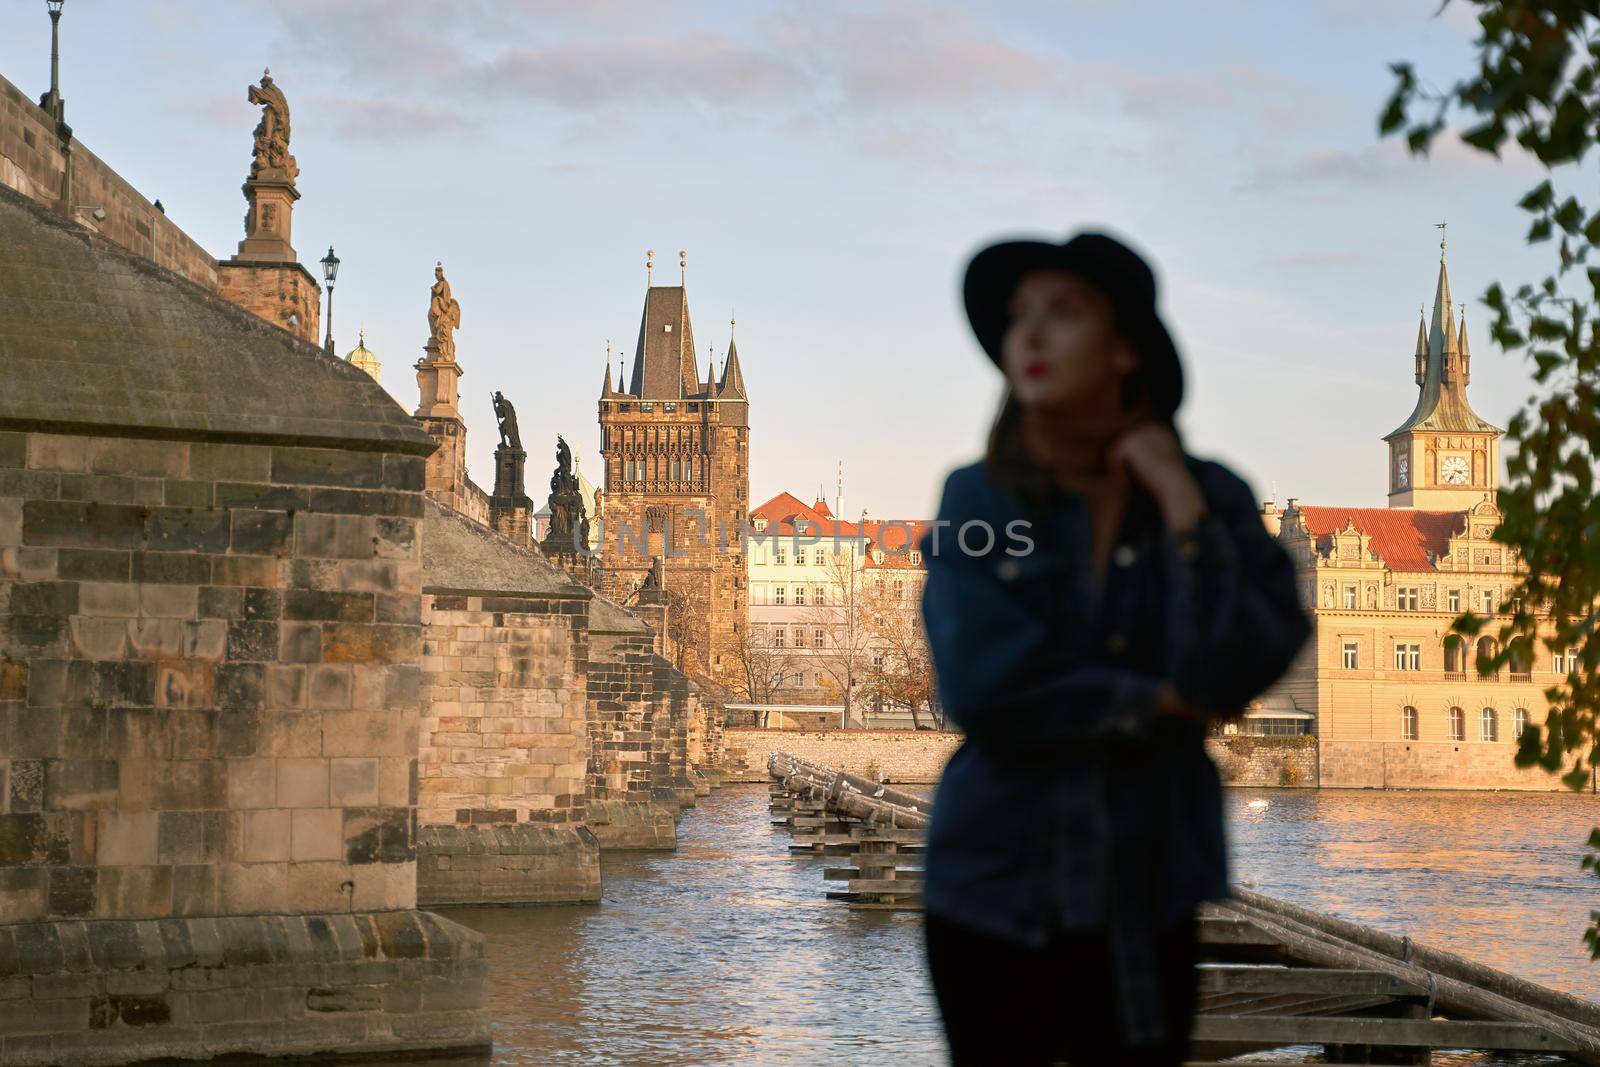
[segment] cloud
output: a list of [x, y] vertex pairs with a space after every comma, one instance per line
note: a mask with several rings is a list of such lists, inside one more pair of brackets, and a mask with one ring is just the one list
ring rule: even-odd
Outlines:
[[422, 102], [354, 98], [325, 94], [314, 99], [315, 109], [321, 119], [331, 121], [338, 136], [345, 139], [374, 143], [390, 143], [412, 137], [467, 133], [476, 129], [478, 124], [458, 111]]
[[745, 104], [753, 101], [778, 102], [806, 89], [808, 80], [800, 69], [780, 55], [757, 49], [717, 32], [701, 32], [688, 36], [615, 38], [511, 49], [474, 71], [468, 82], [475, 93], [503, 98], [507, 96], [577, 107], [625, 101], [647, 107], [687, 100], [716, 105]]

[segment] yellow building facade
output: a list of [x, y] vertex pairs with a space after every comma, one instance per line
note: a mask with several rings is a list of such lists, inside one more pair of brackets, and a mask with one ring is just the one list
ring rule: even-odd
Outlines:
[[[1316, 732], [1321, 787], [1561, 789], [1556, 776], [1513, 766], [1517, 735], [1525, 723], [1542, 723], [1549, 705], [1543, 693], [1566, 675], [1570, 663], [1541, 644], [1527, 650], [1496, 677], [1479, 677], [1477, 655], [1493, 650], [1495, 622], [1517, 580], [1518, 561], [1511, 551], [1491, 538], [1502, 517], [1496, 502], [1501, 430], [1476, 415], [1467, 399], [1471, 360], [1465, 325], [1454, 312], [1442, 254], [1433, 311], [1419, 327], [1415, 359], [1416, 404], [1410, 417], [1387, 436], [1388, 508], [1312, 506], [1291, 498], [1281, 513], [1272, 503], [1263, 507], [1263, 519], [1295, 560], [1302, 596], [1314, 623], [1314, 636], [1288, 675], [1251, 707], [1243, 727], [1249, 732]], [[1468, 610], [1492, 619], [1471, 644], [1449, 633], [1453, 619]]]

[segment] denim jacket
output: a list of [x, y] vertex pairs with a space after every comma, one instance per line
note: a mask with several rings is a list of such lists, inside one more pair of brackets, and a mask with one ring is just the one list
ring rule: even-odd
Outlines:
[[991, 480], [984, 462], [953, 470], [945, 484], [937, 522], [919, 543], [928, 570], [922, 605], [941, 704], [967, 740], [951, 759], [937, 790], [926, 853], [925, 906], [929, 913], [1020, 944], [1042, 947], [1056, 929], [1104, 930], [1112, 944], [1126, 1041], [1151, 1042], [1162, 1039], [1152, 934], [1229, 892], [1220, 780], [1204, 749], [1204, 726], [1154, 712], [1154, 693], [1167, 681], [1187, 703], [1222, 717], [1234, 716], [1285, 671], [1309, 634], [1289, 557], [1264, 528], [1250, 487], [1220, 464], [1190, 458], [1189, 466], [1207, 502], [1207, 514], [1188, 538], [1167, 535], [1150, 498], [1138, 493], [1114, 544], [1098, 599], [1092, 591], [1089, 517], [1079, 496], [1058, 490], [1037, 522]]

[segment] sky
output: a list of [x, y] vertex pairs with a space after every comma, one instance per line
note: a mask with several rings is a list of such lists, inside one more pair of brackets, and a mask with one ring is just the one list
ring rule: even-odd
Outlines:
[[[301, 168], [293, 243], [311, 270], [331, 243], [341, 260], [333, 326], [341, 355], [364, 329], [391, 395], [412, 410], [434, 261], [442, 261], [464, 315], [456, 337], [472, 477], [491, 486], [495, 389], [515, 401], [535, 487], [564, 433], [586, 473], [599, 472], [597, 404], [609, 343], [631, 370], [645, 287], [645, 250], [656, 250], [656, 282], [674, 284], [682, 248], [700, 365], [723, 358], [732, 317], [751, 405], [751, 503], [785, 491], [834, 501], [842, 463], [844, 515], [931, 516], [946, 472], [978, 457], [1002, 391], [998, 372], [972, 341], [957, 295], [965, 260], [996, 237], [1108, 229], [1129, 239], [1157, 265], [1163, 312], [1185, 355], [1189, 387], [1180, 425], [1188, 450], [1229, 463], [1265, 498], [1381, 507], [1387, 487], [1384, 436], [1411, 412], [1417, 311], [1435, 292], [1441, 221], [1448, 221], [1450, 278], [1475, 354], [1470, 396], [1481, 415], [1503, 427], [1533, 388], [1526, 364], [1491, 347], [1479, 296], [1491, 281], [1532, 278], [1548, 252], [1526, 249], [1517, 198], [1539, 178], [1527, 158], [1491, 159], [1446, 140], [1423, 160], [1375, 132], [1394, 60], [1409, 59], [1436, 85], [1467, 71], [1474, 28], [1463, 6], [1428, 0], [1330, 0], [1278, 3], [1081, 0], [698, 2], [687, 0], [250, 0], [66, 0], [61, 89], [74, 133], [219, 258], [238, 245], [255, 120], [245, 92], [267, 66], [292, 107], [292, 149]], [[0, 74], [35, 96], [49, 86], [49, 25], [43, 2], [8, 0], [0, 7]]]

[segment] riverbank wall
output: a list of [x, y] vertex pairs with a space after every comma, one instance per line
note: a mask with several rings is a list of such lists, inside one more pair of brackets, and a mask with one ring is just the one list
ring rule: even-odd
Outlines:
[[768, 777], [766, 760], [769, 753], [782, 750], [810, 762], [872, 778], [882, 774], [888, 782], [900, 783], [936, 783], [949, 757], [960, 746], [964, 735], [954, 732], [875, 730], [810, 730], [730, 728], [725, 731], [724, 766], [727, 782], [765, 782]]
[[[728, 782], [762, 782], [767, 780], [766, 759], [769, 753], [780, 750], [829, 768], [839, 768], [871, 778], [883, 773], [886, 781], [911, 784], [937, 782], [945, 764], [964, 739], [959, 732], [871, 730], [812, 730], [733, 728], [726, 730], [725, 767]], [[1224, 784], [1254, 787], [1315, 787], [1318, 783], [1318, 756], [1315, 737], [1304, 735], [1292, 737], [1236, 737], [1207, 739], [1207, 751], [1215, 763]]]

